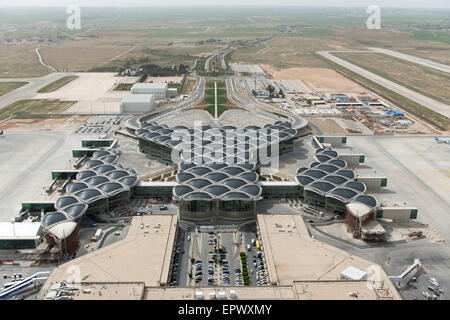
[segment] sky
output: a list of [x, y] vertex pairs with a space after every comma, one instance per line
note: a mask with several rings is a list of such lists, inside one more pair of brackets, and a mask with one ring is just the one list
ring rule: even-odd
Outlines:
[[370, 5], [377, 5], [380, 7], [424, 8], [450, 8], [450, 0], [353, 0], [228, 0], [224, 2], [207, 0], [108, 0], [12, 0], [0, 0], [0, 7], [11, 6], [64, 6], [73, 5], [99, 7], [110, 7], [119, 6], [123, 7], [130, 6], [157, 6], [161, 7], [174, 6], [207, 6], [209, 7], [217, 5], [238, 6], [314, 6], [351, 7], [366, 7]]

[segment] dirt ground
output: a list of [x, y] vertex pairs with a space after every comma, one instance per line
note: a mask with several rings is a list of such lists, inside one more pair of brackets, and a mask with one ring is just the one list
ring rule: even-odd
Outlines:
[[314, 91], [336, 93], [359, 93], [368, 92], [365, 88], [339, 74], [333, 70], [324, 68], [292, 68], [280, 70], [277, 70], [270, 66], [266, 65], [262, 65], [264, 71], [275, 79], [280, 80], [301, 80]]
[[0, 130], [16, 131], [53, 130], [64, 130], [71, 131], [77, 128], [90, 117], [86, 116], [82, 116], [80, 117], [56, 118], [32, 118], [16, 119], [12, 119], [0, 124]]
[[120, 102], [123, 96], [129, 93], [125, 91], [112, 91], [113, 87], [125, 77], [116, 77], [114, 73], [77, 73], [79, 78], [56, 91], [49, 93], [38, 94], [33, 98], [38, 99], [60, 99], [64, 101], [68, 100], [77, 102], [65, 111], [65, 113], [120, 113]]
[[175, 83], [181, 83], [182, 79], [182, 77], [180, 76], [176, 76], [172, 77], [148, 77], [145, 82], [163, 83], [167, 82], [168, 83], [172, 82]]

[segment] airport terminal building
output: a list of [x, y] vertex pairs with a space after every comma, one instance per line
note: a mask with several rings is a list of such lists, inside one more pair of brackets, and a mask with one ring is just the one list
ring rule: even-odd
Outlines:
[[139, 140], [140, 151], [169, 162], [177, 161], [178, 165], [177, 184], [173, 189], [173, 199], [180, 204], [180, 218], [193, 221], [225, 221], [229, 222], [256, 219], [256, 201], [261, 200], [262, 188], [258, 183], [259, 177], [257, 171], [260, 165], [269, 162], [272, 156], [278, 156], [293, 150], [293, 144], [297, 132], [292, 127], [291, 123], [279, 121], [272, 125], [267, 125], [263, 128], [255, 126], [251, 126], [241, 129], [231, 126], [225, 126], [217, 128], [206, 126], [191, 128], [180, 126], [169, 128], [165, 125], [159, 125], [154, 122], [143, 122], [140, 129], [135, 130]]
[[[187, 220], [208, 222], [221, 221], [236, 221], [254, 219], [256, 214], [256, 202], [264, 198], [281, 197], [301, 197], [306, 204], [340, 214], [345, 214], [347, 203], [361, 203], [370, 208], [375, 208], [378, 204], [375, 198], [366, 194], [366, 187], [364, 183], [356, 181], [356, 175], [347, 165], [346, 161], [340, 158], [338, 152], [330, 148], [316, 147], [314, 161], [307, 167], [298, 168], [295, 181], [266, 182], [259, 179], [259, 172], [267, 157], [278, 156], [292, 151], [297, 132], [292, 127], [291, 123], [279, 121], [272, 125], [267, 125], [263, 128], [252, 126], [241, 129], [231, 126], [215, 128], [208, 126], [193, 128], [178, 126], [170, 128], [166, 125], [160, 125], [155, 122], [143, 122], [140, 129], [136, 130], [139, 141], [140, 151], [168, 162], [178, 161], [176, 183], [171, 183], [173, 198], [180, 206], [180, 217]], [[162, 189], [163, 181], [156, 184], [149, 183], [148, 188]]]

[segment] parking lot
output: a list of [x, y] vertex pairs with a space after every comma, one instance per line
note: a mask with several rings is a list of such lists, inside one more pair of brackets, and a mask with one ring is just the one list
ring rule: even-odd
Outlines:
[[256, 250], [256, 234], [253, 226], [242, 230], [228, 228], [223, 230], [219, 228], [207, 230], [198, 227], [181, 230], [177, 240], [172, 267], [172, 273], [171, 284], [175, 286], [225, 286], [264, 285], [268, 283], [262, 253]]
[[73, 134], [84, 134], [82, 135], [90, 134], [103, 135], [110, 136], [114, 131], [114, 127], [120, 124], [126, 117], [117, 115], [118, 116], [95, 116], [91, 117], [78, 128], [74, 130]]

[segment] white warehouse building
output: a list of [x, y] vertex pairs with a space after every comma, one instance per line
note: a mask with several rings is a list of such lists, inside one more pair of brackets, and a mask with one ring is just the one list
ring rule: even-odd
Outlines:
[[168, 85], [167, 83], [135, 83], [132, 87], [131, 89], [131, 93], [136, 95], [137, 94], [149, 94], [154, 95], [155, 99], [160, 100], [160, 99], [164, 99], [167, 97]]
[[120, 113], [139, 113], [148, 112], [152, 110], [155, 102], [155, 96], [152, 94], [130, 94], [122, 98], [120, 105]]

